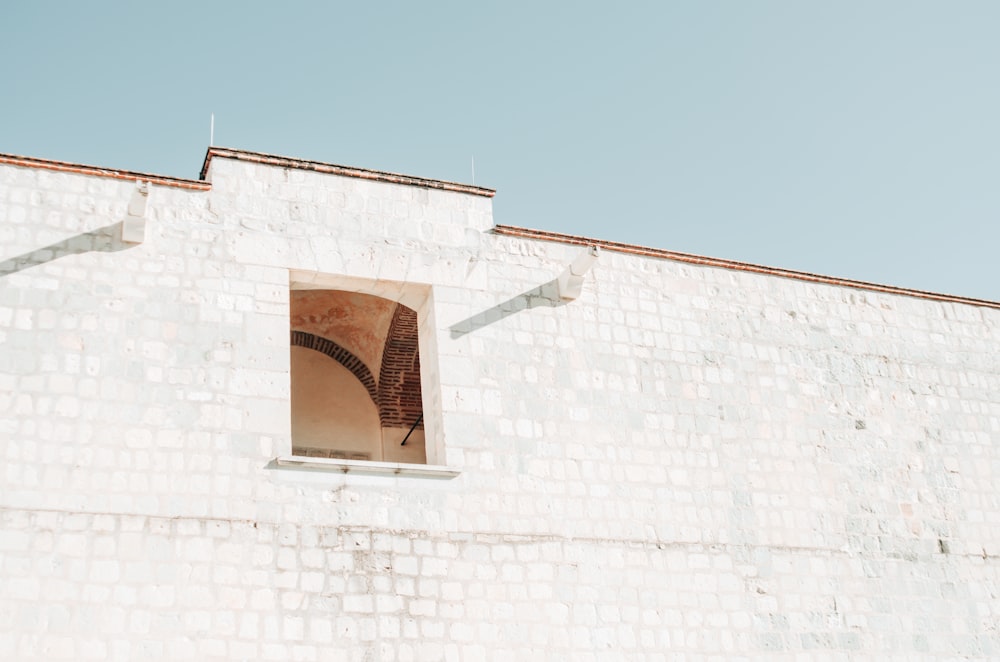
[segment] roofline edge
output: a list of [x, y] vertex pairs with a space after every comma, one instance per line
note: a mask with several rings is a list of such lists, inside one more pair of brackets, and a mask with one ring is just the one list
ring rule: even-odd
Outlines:
[[654, 258], [667, 259], [678, 262], [776, 276], [813, 283], [831, 285], [881, 293], [901, 295], [937, 301], [957, 303], [996, 309], [1000, 309], [1000, 302], [880, 284], [863, 281], [815, 274], [776, 267], [771, 267], [721, 258], [708, 257], [668, 250], [527, 228], [498, 224], [493, 227], [493, 234], [585, 246], [595, 246], [611, 251]]
[[268, 154], [239, 149], [211, 146], [207, 149], [199, 179], [205, 180], [212, 157], [227, 158], [241, 161], [350, 177], [468, 194], [491, 198], [495, 196], [496, 190], [478, 186], [356, 167], [344, 166], [322, 162]]
[[156, 185], [183, 189], [207, 191], [211, 188], [211, 183], [201, 180], [196, 180], [117, 169], [96, 166], [56, 160], [0, 153], [0, 164], [43, 169], [74, 174], [103, 177], [124, 180], [136, 180], [146, 181]]

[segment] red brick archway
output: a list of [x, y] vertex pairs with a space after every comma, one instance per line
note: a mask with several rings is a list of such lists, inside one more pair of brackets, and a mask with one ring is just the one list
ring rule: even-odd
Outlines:
[[320, 352], [332, 358], [350, 371], [365, 387], [377, 407], [379, 403], [379, 395], [374, 377], [366, 365], [351, 352], [333, 341], [307, 332], [291, 330], [291, 345], [303, 347]]
[[416, 312], [400, 303], [395, 310], [383, 352], [378, 387], [378, 406], [383, 427], [410, 427], [416, 425], [416, 429], [422, 429], [422, 397], [420, 375], [420, 362]]

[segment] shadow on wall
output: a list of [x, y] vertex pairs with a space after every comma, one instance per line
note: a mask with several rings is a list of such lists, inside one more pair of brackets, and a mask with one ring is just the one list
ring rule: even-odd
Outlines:
[[116, 252], [135, 245], [121, 241], [122, 227], [122, 221], [86, 233], [80, 234], [42, 248], [18, 256], [12, 257], [0, 262], [0, 278], [42, 264], [58, 259], [65, 256], [90, 252]]
[[558, 279], [554, 279], [531, 290], [516, 296], [476, 315], [456, 323], [449, 327], [451, 337], [455, 339], [494, 323], [521, 311], [541, 307], [559, 307], [568, 303], [560, 297]]

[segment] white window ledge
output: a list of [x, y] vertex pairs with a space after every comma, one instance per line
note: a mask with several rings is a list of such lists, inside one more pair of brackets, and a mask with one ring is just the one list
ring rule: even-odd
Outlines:
[[274, 462], [281, 467], [321, 470], [331, 472], [373, 475], [391, 475], [449, 479], [458, 476], [461, 472], [457, 469], [440, 465], [382, 462], [297, 456], [278, 456]]

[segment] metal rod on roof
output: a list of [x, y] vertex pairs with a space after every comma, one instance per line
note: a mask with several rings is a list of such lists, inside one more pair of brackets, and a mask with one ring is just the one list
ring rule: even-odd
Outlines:
[[214, 145], [214, 113], [211, 113], [210, 122], [210, 138], [209, 145], [210, 147]]

